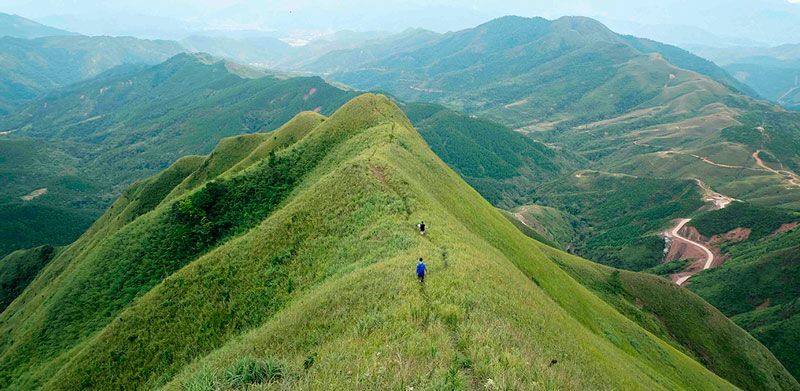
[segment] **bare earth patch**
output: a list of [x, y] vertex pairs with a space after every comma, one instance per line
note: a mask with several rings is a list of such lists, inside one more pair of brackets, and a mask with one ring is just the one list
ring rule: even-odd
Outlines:
[[48, 189], [46, 188], [41, 188], [36, 190], [35, 190], [26, 195], [20, 197], [20, 199], [24, 200], [25, 201], [29, 201], [47, 193]]
[[797, 227], [800, 222], [791, 222], [793, 223], [788, 223], [782, 224], [780, 228], [779, 228], [773, 233], [775, 234], [779, 234], [787, 232]]

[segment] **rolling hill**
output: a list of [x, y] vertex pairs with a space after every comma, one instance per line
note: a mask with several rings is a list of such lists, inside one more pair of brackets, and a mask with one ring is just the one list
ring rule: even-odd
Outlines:
[[[548, 145], [576, 153], [590, 163], [581, 167], [644, 177], [697, 178], [729, 196], [769, 205], [800, 208], [800, 187], [792, 184], [797, 174], [798, 149], [793, 147], [798, 137], [794, 125], [800, 117], [754, 97], [755, 92], [715, 64], [674, 46], [614, 33], [598, 22], [588, 18], [566, 17], [551, 21], [540, 18], [503, 17], [473, 28], [446, 34], [439, 38], [372, 61], [356, 62], [329, 75], [331, 79], [360, 88], [386, 90], [405, 100], [435, 102], [501, 123]], [[761, 167], [752, 156], [760, 151], [774, 156], [778, 163], [772, 169]], [[330, 52], [331, 58], [348, 58], [348, 52]]]
[[[312, 113], [302, 114], [271, 134], [242, 136], [221, 143], [218, 152], [204, 158], [184, 157], [157, 177], [133, 186], [79, 240], [59, 252], [16, 300], [0, 315], [0, 384], [1, 389], [129, 389], [200, 390], [258, 388], [301, 389], [457, 389], [480, 388], [514, 389], [797, 390], [800, 385], [763, 346], [698, 297], [658, 277], [614, 270], [571, 256], [527, 238], [444, 164], [429, 148], [397, 106], [383, 96], [366, 94], [351, 100], [326, 119]], [[425, 257], [431, 271], [423, 287], [411, 275], [416, 258]], [[432, 224], [427, 236], [418, 235], [413, 224], [423, 218]]]
[[209, 153], [222, 138], [246, 133], [273, 130], [301, 111], [314, 110], [330, 114], [355, 94], [331, 86], [318, 78], [285, 78], [266, 75], [262, 72], [205, 56], [180, 54], [157, 66], [132, 65], [114, 69], [87, 81], [56, 90], [37, 99], [12, 114], [0, 118], [0, 126], [6, 134], [0, 136], [0, 203], [2, 207], [0, 254], [6, 254], [17, 249], [45, 244], [64, 245], [74, 241], [120, 194], [128, 184], [161, 171], [184, 155]]

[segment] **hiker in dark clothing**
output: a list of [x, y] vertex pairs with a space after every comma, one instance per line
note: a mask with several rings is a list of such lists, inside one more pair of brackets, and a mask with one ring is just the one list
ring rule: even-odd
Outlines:
[[425, 273], [427, 270], [426, 266], [423, 262], [423, 258], [419, 258], [419, 262], [416, 268], [417, 275], [420, 282], [420, 283], [424, 283]]
[[418, 223], [418, 229], [419, 229], [421, 234], [424, 235], [425, 235], [425, 232], [426, 226], [423, 220], [419, 225]]

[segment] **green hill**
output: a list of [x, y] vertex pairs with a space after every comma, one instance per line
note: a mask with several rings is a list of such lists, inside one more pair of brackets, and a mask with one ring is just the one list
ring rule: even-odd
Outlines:
[[[193, 157], [181, 165], [196, 172], [186, 175], [173, 167], [160, 176], [130, 189], [83, 237], [60, 252], [0, 317], [0, 384], [3, 389], [139, 389], [200, 390], [258, 388], [301, 389], [601, 389], [711, 390], [720, 389], [797, 390], [800, 386], [763, 346], [697, 297], [657, 277], [612, 271], [552, 249], [526, 237], [434, 155], [400, 110], [385, 97], [365, 94], [349, 102], [324, 121], [299, 118], [272, 134], [272, 140], [295, 140], [267, 145], [269, 135], [228, 140], [201, 164]], [[416, 258], [425, 257], [430, 273], [422, 287], [412, 275]], [[422, 218], [432, 223], [427, 236], [420, 236], [413, 225]], [[168, 190], [172, 183], [198, 183]]]
[[595, 20], [578, 17], [566, 17], [555, 20], [509, 16], [491, 21], [476, 27], [448, 34], [418, 47], [412, 47], [371, 62], [353, 64], [350, 68], [331, 74], [332, 79], [364, 89], [385, 89], [407, 100], [427, 101], [447, 104], [517, 127], [541, 123], [575, 122], [579, 124], [622, 114], [653, 98], [669, 79], [669, 73], [661, 74], [654, 69], [669, 63], [664, 58], [672, 59], [688, 69], [702, 74], [721, 78], [732, 87], [741, 85], [723, 70], [679, 48], [616, 34]]
[[703, 213], [692, 220], [691, 224], [704, 236], [722, 235], [734, 229], [741, 228], [750, 230], [747, 239], [739, 242], [723, 242], [718, 245], [722, 254], [728, 254], [730, 259], [717, 268], [707, 270], [693, 276], [688, 288], [710, 302], [769, 348], [791, 373], [797, 376], [800, 372], [800, 349], [800, 336], [797, 332], [799, 291], [800, 269], [800, 231], [796, 228], [784, 233], [775, 233], [785, 224], [800, 222], [800, 214], [792, 211], [761, 207], [745, 203], [735, 203], [725, 209]]
[[[510, 16], [404, 48], [374, 60], [321, 69], [335, 70], [329, 78], [363, 89], [387, 90], [404, 100], [434, 102], [501, 123], [553, 148], [569, 151], [590, 162], [579, 167], [645, 177], [698, 178], [725, 195], [758, 203], [793, 208], [800, 208], [800, 187], [787, 180], [797, 175], [797, 115], [753, 98], [757, 93], [716, 65], [680, 48], [648, 40], [616, 34], [597, 21], [588, 18], [568, 17], [551, 20]], [[775, 155], [778, 165], [788, 167], [788, 173], [776, 173], [758, 166], [752, 155], [760, 150]], [[331, 52], [331, 58], [350, 58], [347, 51]]]
[[0, 103], [0, 116], [13, 112], [15, 108], [26, 103], [48, 91], [93, 77], [116, 66], [139, 63], [156, 64], [185, 50], [176, 42], [155, 40], [142, 40], [131, 37], [120, 37], [56, 36], [31, 39], [25, 39], [0, 35]]
[[510, 208], [523, 204], [530, 203], [532, 191], [543, 182], [550, 181], [576, 169], [579, 164], [584, 162], [578, 157], [562, 150], [553, 148], [513, 131], [498, 123], [451, 110], [437, 104], [417, 103], [400, 103], [401, 108], [435, 153], [452, 168], [485, 198], [497, 207]]
[[35, 248], [15, 251], [0, 260], [0, 311], [4, 310], [27, 286], [36, 276], [56, 255], [57, 249], [49, 245], [46, 245]]
[[69, 36], [78, 34], [67, 31], [44, 25], [29, 19], [17, 15], [4, 13], [0, 12], [0, 37], [6, 36], [20, 38], [30, 39], [51, 36]]
[[[0, 202], [2, 206], [0, 255], [17, 249], [45, 244], [66, 245], [73, 241], [106, 209], [129, 183], [152, 175], [166, 168], [184, 154], [208, 154], [223, 137], [276, 129], [299, 112], [316, 110], [328, 115], [356, 94], [330, 86], [319, 78], [288, 78], [266, 75], [262, 72], [205, 56], [181, 54], [157, 66], [131, 66], [116, 68], [89, 80], [47, 94], [12, 114], [0, 119], [0, 129], [14, 131], [0, 136]], [[28, 200], [19, 199], [38, 189], [46, 189], [45, 193]]]

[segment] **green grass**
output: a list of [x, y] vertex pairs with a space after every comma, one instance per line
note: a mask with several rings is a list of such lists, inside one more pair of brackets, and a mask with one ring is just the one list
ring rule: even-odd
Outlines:
[[568, 213], [575, 219], [575, 249], [578, 254], [599, 263], [630, 270], [642, 270], [658, 265], [663, 257], [664, 241], [655, 234], [666, 227], [669, 220], [692, 214], [703, 205], [700, 192], [694, 181], [659, 178], [638, 177], [594, 171], [581, 171], [576, 174], [553, 181], [537, 188], [535, 197], [538, 204], [555, 208]]
[[780, 388], [789, 386], [792, 382], [783, 369], [766, 373], [757, 368], [765, 363], [777, 361], [771, 352], [762, 349], [760, 343], [726, 318], [721, 312], [699, 297], [665, 279], [647, 274], [618, 270], [562, 254], [554, 254], [553, 259], [568, 273], [631, 320], [694, 358], [725, 378], [742, 388], [755, 390], [765, 388], [768, 383]]
[[800, 342], [795, 325], [797, 318], [798, 287], [800, 264], [800, 230], [795, 229], [786, 233], [757, 240], [749, 240], [724, 246], [724, 251], [730, 254], [731, 259], [719, 267], [705, 271], [694, 276], [688, 288], [710, 302], [768, 347], [795, 377], [800, 371], [800, 363], [797, 359], [799, 351], [795, 348]]
[[[7, 223], [8, 237], [0, 237], [0, 254], [46, 243], [62, 245], [72, 242], [116, 199], [127, 185], [160, 172], [184, 155], [214, 153], [215, 146], [227, 137], [277, 129], [300, 112], [318, 110], [322, 113], [330, 114], [355, 94], [331, 86], [318, 78], [280, 78], [268, 76], [253, 77], [225, 62], [200, 55], [178, 55], [157, 66], [124, 67], [110, 71], [89, 80], [51, 92], [10, 115], [0, 118], [0, 129], [21, 129], [0, 139], [0, 204], [8, 206], [3, 221]], [[238, 154], [249, 154], [248, 146], [257, 146], [260, 135], [223, 141], [216, 156], [225, 159], [239, 159]], [[201, 184], [219, 174], [216, 165], [226, 165], [211, 158], [208, 168], [176, 190], [180, 192]], [[18, 197], [45, 186], [49, 192], [23, 208]], [[62, 214], [63, 220], [55, 224], [49, 215]], [[293, 140], [275, 140], [284, 144]], [[308, 119], [321, 117], [307, 114]], [[254, 160], [264, 157], [256, 154]]]
[[642, 272], [648, 273], [664, 277], [668, 277], [670, 275], [678, 272], [682, 270], [690, 261], [686, 259], [682, 259], [664, 263], [644, 270]]
[[726, 233], [737, 228], [751, 228], [751, 233], [748, 240], [757, 240], [774, 233], [784, 224], [800, 221], [800, 213], [783, 209], [763, 207], [743, 202], [734, 202], [726, 208], [703, 213], [693, 218], [689, 225], [694, 226], [703, 235], [709, 237]]
[[21, 293], [43, 268], [55, 257], [57, 249], [48, 245], [40, 247], [16, 251], [0, 259], [0, 313]]
[[[0, 317], [0, 372], [4, 389], [207, 389], [213, 387], [271, 389], [467, 389], [492, 384], [499, 389], [615, 389], [696, 390], [737, 389], [732, 383], [751, 389], [748, 378], [762, 389], [799, 389], [799, 385], [762, 346], [719, 314], [710, 328], [702, 316], [696, 320], [705, 334], [728, 342], [711, 347], [712, 339], [694, 339], [702, 348], [715, 352], [714, 375], [662, 334], [660, 338], [593, 293], [560, 268], [555, 258], [567, 256], [523, 235], [430, 150], [399, 109], [385, 97], [367, 94], [351, 101], [295, 143], [233, 175], [220, 177], [162, 204], [115, 231], [97, 227], [57, 257]], [[158, 260], [142, 257], [138, 265], [130, 264], [128, 284], [141, 283], [141, 293], [125, 304], [103, 294], [80, 300], [119, 310], [80, 327], [83, 335], [40, 344], [51, 333], [80, 324], [82, 314], [62, 296], [78, 287], [98, 293], [118, 283], [94, 276], [113, 264], [126, 267], [117, 256], [102, 256], [108, 249], [135, 246], [154, 233], [172, 231], [174, 207], [192, 230], [205, 227], [201, 211], [212, 229], [225, 222], [244, 225], [218, 236], [218, 241], [187, 259], [182, 267], [150, 278], [136, 270], [157, 269]], [[292, 179], [257, 188], [253, 198], [239, 197], [250, 180], [266, 173]], [[418, 256], [425, 257], [430, 271], [424, 287], [413, 278], [413, 266]], [[272, 193], [283, 186], [291, 186], [275, 205], [251, 202], [262, 192]], [[413, 224], [422, 218], [432, 224], [427, 236], [418, 235]], [[663, 282], [651, 297], [671, 288], [684, 296], [686, 291]], [[188, 199], [195, 208], [179, 210]], [[221, 190], [232, 197], [213, 198]], [[743, 364], [735, 367], [725, 357]], [[60, 301], [62, 314], [54, 315]]]
[[554, 149], [511, 130], [501, 124], [454, 111], [435, 104], [407, 103], [400, 106], [434, 152], [461, 176], [486, 199], [496, 206], [511, 209], [519, 205], [531, 202], [530, 195], [539, 184], [559, 177], [575, 168], [580, 159], [569, 155], [563, 151]]

